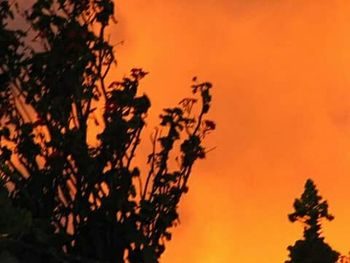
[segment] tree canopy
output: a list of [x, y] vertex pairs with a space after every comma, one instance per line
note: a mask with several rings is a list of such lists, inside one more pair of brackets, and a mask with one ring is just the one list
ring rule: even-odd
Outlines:
[[297, 240], [294, 246], [289, 246], [288, 249], [290, 253], [290, 259], [285, 262], [287, 263], [336, 263], [339, 257], [339, 253], [331, 248], [328, 244], [324, 242], [324, 239], [321, 234], [321, 221], [324, 219], [331, 221], [335, 218], [328, 212], [328, 203], [318, 193], [316, 186], [312, 180], [308, 179], [305, 184], [304, 191], [300, 198], [295, 199], [294, 206], [295, 211], [289, 215], [289, 220], [292, 222], [301, 222], [304, 226], [303, 240]]
[[[211, 82], [199, 82], [194, 78], [192, 88], [193, 97], [185, 98], [175, 107], [165, 109], [160, 116], [160, 126], [155, 131], [151, 142], [153, 147], [147, 161], [148, 168], [143, 170], [136, 166], [134, 159], [146, 121], [146, 117], [151, 104], [148, 96], [139, 92], [139, 83], [148, 74], [142, 69], [132, 69], [130, 75], [120, 81], [112, 80], [111, 71], [116, 61], [113, 45], [108, 41], [107, 28], [114, 20], [114, 2], [110, 0], [36, 0], [30, 9], [22, 13], [16, 2], [0, 0], [0, 174], [1, 178], [0, 193], [0, 259], [9, 262], [128, 262], [156, 262], [164, 251], [166, 240], [172, 239], [170, 230], [178, 220], [178, 205], [182, 196], [188, 189], [188, 181], [196, 160], [205, 158], [206, 152], [203, 141], [208, 133], [215, 129], [215, 123], [206, 118], [211, 105]], [[15, 29], [12, 20], [24, 19], [27, 26]], [[95, 131], [94, 143], [89, 143], [91, 131]]]

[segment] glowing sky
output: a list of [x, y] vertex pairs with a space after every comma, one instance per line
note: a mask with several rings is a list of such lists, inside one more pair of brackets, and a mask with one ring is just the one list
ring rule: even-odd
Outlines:
[[190, 191], [181, 204], [181, 224], [174, 232], [173, 240], [169, 243], [161, 262], [167, 263], [190, 262], [198, 263], [221, 262], [258, 263], [283, 262], [287, 256], [286, 248], [302, 235], [302, 227], [288, 222], [287, 214], [292, 211], [293, 200], [302, 193], [305, 180], [309, 177], [314, 179], [321, 193], [330, 202], [330, 210], [335, 216], [335, 221], [325, 224], [324, 230], [327, 242], [340, 252], [345, 253], [350, 250], [350, 85], [350, 1], [309, 0], [218, 0], [130, 1], [122, 0], [117, 2], [118, 25], [114, 28], [112, 36], [114, 41], [125, 40], [124, 44], [117, 47], [119, 58], [119, 74], [127, 73], [129, 68], [135, 66], [143, 67], [152, 73], [143, 83], [143, 89], [152, 99], [151, 125], [162, 107], [172, 105], [189, 94], [190, 79], [196, 74], [202, 80], [210, 80], [215, 84], [213, 116], [219, 128], [208, 142], [208, 146], [217, 146], [216, 150], [210, 154], [206, 161], [199, 164], [190, 181]]

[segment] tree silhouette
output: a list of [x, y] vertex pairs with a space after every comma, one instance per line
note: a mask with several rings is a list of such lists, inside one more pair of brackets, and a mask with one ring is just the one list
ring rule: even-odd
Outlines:
[[193, 78], [192, 92], [196, 97], [183, 99], [177, 107], [165, 109], [160, 116], [160, 126], [154, 133], [152, 140], [153, 149], [147, 160], [148, 168], [142, 173], [135, 164], [134, 159], [150, 104], [149, 98], [138, 91], [139, 82], [147, 73], [141, 69], [132, 69], [130, 76], [120, 81], [107, 81], [112, 78], [110, 70], [116, 62], [113, 47], [109, 42], [106, 33], [108, 25], [114, 21], [114, 3], [110, 0], [37, 0], [31, 8], [22, 14], [29, 26], [27, 31], [12, 28], [9, 24], [19, 16], [18, 5], [8, 1], [0, 0], [0, 173], [1, 177], [0, 194], [1, 215], [0, 220], [0, 261], [29, 262], [156, 262], [164, 251], [166, 241], [171, 239], [170, 228], [176, 224], [179, 215], [177, 209], [181, 196], [188, 191], [188, 181], [195, 161], [205, 157], [206, 151], [202, 143], [206, 135], [215, 129], [215, 123], [206, 119], [211, 103], [211, 83], [199, 83]]
[[321, 235], [321, 220], [324, 219], [331, 221], [335, 218], [328, 212], [328, 203], [319, 196], [314, 182], [310, 179], [308, 179], [305, 184], [305, 188], [301, 198], [294, 200], [294, 207], [295, 211], [289, 215], [289, 220], [292, 222], [300, 221], [304, 226], [303, 240], [297, 240], [294, 246], [288, 246], [290, 260], [287, 260], [286, 263], [334, 263], [338, 261], [339, 253], [333, 250], [328, 244], [324, 242], [324, 239]]

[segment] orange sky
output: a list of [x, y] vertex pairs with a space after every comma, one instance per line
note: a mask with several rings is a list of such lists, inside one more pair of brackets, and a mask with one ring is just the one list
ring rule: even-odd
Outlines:
[[133, 66], [142, 67], [151, 73], [143, 83], [143, 89], [152, 99], [153, 105], [150, 118], [151, 127], [161, 108], [173, 105], [189, 93], [190, 80], [195, 74], [202, 80], [210, 80], [215, 84], [213, 116], [219, 128], [208, 142], [208, 146], [217, 146], [216, 150], [210, 154], [206, 161], [199, 164], [190, 181], [190, 191], [181, 204], [181, 224], [174, 232], [173, 240], [168, 245], [161, 262], [168, 263], [192, 262], [197, 263], [222, 262], [259, 263], [284, 262], [288, 254], [286, 248], [302, 235], [301, 225], [288, 223], [287, 214], [292, 211], [293, 200], [302, 193], [305, 180], [310, 177], [314, 179], [321, 193], [330, 202], [330, 210], [335, 216], [335, 221], [326, 224], [324, 230], [327, 242], [340, 252], [347, 253], [350, 249], [350, 128], [350, 1], [309, 0], [250, 0], [189, 0], [163, 1], [122, 0], [117, 2], [117, 15], [119, 22], [113, 31], [113, 41], [125, 40], [125, 44], [117, 47], [119, 58], [119, 75], [125, 73]]

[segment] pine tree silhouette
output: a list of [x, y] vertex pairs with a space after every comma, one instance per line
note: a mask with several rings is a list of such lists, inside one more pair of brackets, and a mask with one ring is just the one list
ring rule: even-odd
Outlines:
[[335, 218], [328, 212], [328, 205], [327, 201], [322, 199], [318, 192], [314, 183], [311, 179], [308, 179], [305, 184], [305, 188], [302, 196], [294, 201], [294, 207], [295, 211], [289, 215], [289, 220], [293, 223], [297, 221], [302, 223], [304, 227], [303, 239], [295, 242], [294, 246], [288, 246], [290, 260], [285, 261], [288, 263], [335, 263], [338, 259], [339, 253], [333, 250], [328, 244], [324, 242], [324, 238], [321, 235], [321, 222], [323, 218], [330, 221]]

